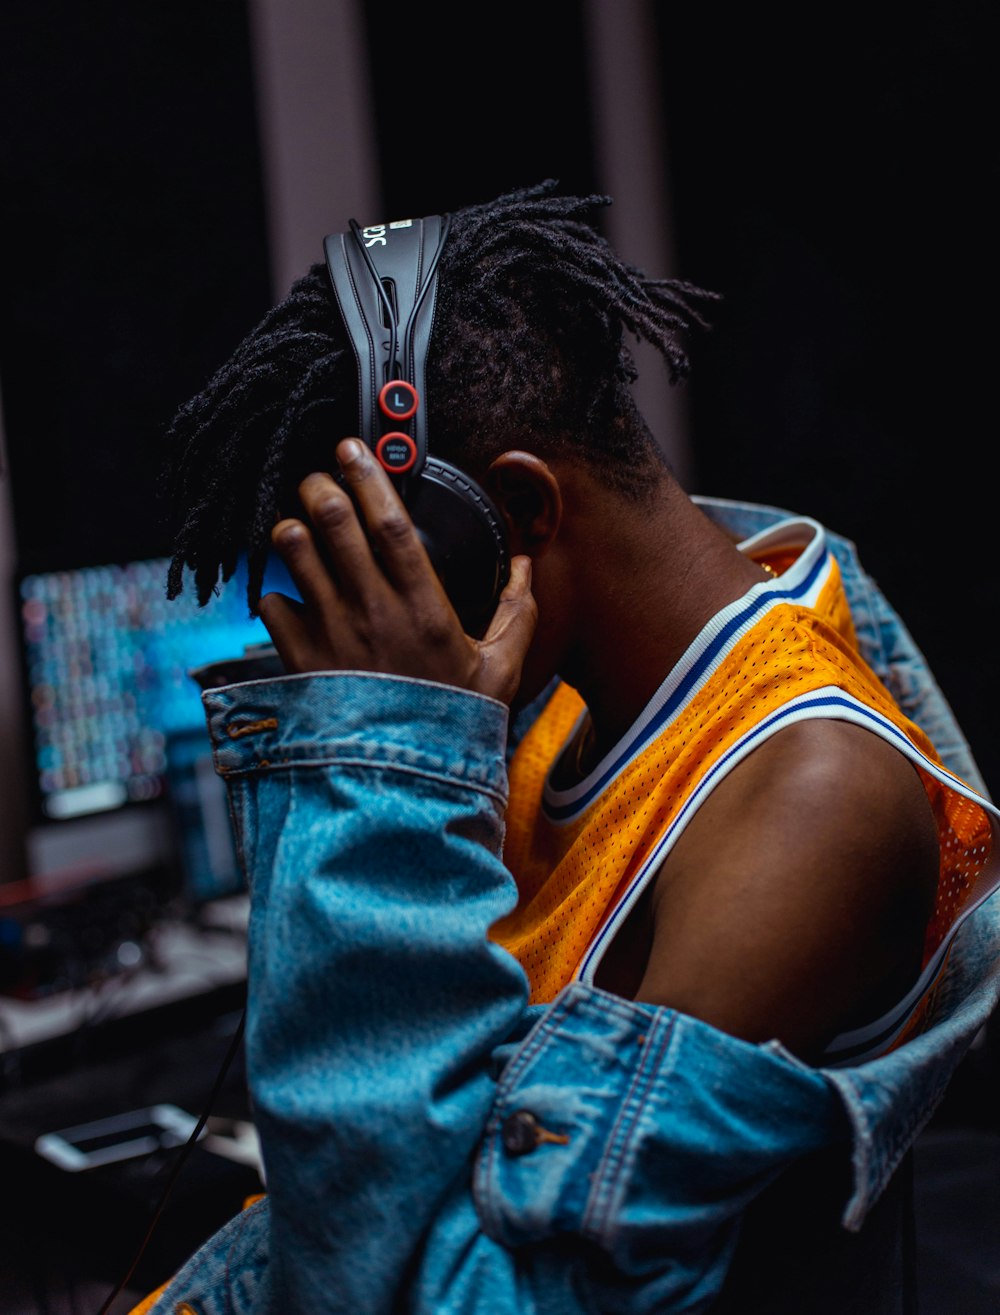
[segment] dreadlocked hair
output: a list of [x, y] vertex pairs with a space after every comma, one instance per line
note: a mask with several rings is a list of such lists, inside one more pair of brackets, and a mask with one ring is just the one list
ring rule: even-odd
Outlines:
[[[676, 279], [653, 279], [619, 259], [593, 225], [593, 216], [611, 198], [558, 196], [556, 182], [548, 181], [454, 213], [439, 265], [434, 328], [426, 372], [428, 440], [432, 453], [477, 477], [501, 451], [521, 446], [545, 458], [571, 455], [589, 462], [621, 495], [638, 500], [650, 489], [652, 469], [664, 466], [660, 450], [634, 405], [630, 385], [638, 374], [624, 334], [657, 347], [675, 384], [690, 372], [685, 343], [692, 329], [709, 327], [700, 309], [717, 295]], [[317, 263], [298, 281], [198, 394], [182, 407], [170, 426], [165, 480], [177, 528], [167, 584], [168, 598], [179, 596], [189, 567], [201, 605], [233, 574], [241, 552], [248, 554], [248, 608], [257, 613], [273, 524], [295, 506], [295, 488], [311, 470], [329, 469], [336, 440], [358, 430], [355, 357], [338, 313], [324, 263]]]

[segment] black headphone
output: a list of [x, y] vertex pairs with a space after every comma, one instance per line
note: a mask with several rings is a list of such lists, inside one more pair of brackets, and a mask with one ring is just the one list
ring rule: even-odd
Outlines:
[[449, 217], [445, 215], [361, 227], [353, 218], [348, 232], [326, 236], [324, 243], [326, 261], [338, 306], [357, 359], [360, 435], [394, 480], [433, 565], [467, 632], [479, 637], [486, 628], [509, 576], [510, 558], [505, 524], [492, 500], [467, 474], [428, 453], [426, 408], [424, 402], [425, 365], [434, 319], [438, 260], [449, 231]]

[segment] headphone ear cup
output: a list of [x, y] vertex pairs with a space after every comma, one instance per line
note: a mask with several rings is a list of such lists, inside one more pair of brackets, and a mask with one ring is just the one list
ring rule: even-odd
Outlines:
[[407, 485], [405, 499], [407, 509], [436, 571], [467, 633], [478, 638], [485, 632], [510, 573], [510, 557], [506, 527], [494, 503], [472, 479], [454, 467], [429, 455], [419, 476]]

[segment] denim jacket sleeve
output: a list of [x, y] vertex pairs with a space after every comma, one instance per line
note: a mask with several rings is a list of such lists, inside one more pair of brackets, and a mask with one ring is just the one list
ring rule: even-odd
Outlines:
[[515, 903], [514, 882], [502, 862], [506, 709], [490, 700], [443, 686], [391, 677], [332, 672], [231, 686], [204, 695], [219, 770], [228, 782], [240, 852], [251, 884], [247, 1067], [267, 1178], [267, 1198], [215, 1235], [176, 1277], [154, 1310], [165, 1313], [185, 1299], [202, 1315], [297, 1311], [517, 1313], [705, 1311], [723, 1283], [745, 1205], [794, 1159], [840, 1142], [854, 1150], [859, 1216], [886, 1174], [877, 1152], [864, 1160], [855, 1134], [894, 1116], [876, 1105], [863, 1077], [809, 1069], [776, 1045], [748, 1045], [672, 1010], [626, 1001], [577, 982], [546, 1009], [528, 1008], [525, 973], [488, 935], [489, 926]]

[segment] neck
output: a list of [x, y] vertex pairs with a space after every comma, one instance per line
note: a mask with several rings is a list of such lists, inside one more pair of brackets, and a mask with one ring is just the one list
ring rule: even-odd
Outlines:
[[577, 517], [568, 518], [567, 535], [587, 565], [576, 601], [577, 627], [560, 674], [579, 691], [589, 709], [592, 726], [580, 767], [588, 771], [624, 734], [705, 624], [719, 611], [766, 577], [762, 569], [743, 556], [724, 532], [714, 525], [672, 479], [665, 478], [655, 497], [636, 505], [606, 492], [588, 493]]

